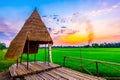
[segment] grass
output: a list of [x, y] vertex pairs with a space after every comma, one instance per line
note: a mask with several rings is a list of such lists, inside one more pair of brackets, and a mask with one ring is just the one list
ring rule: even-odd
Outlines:
[[[53, 62], [57, 64], [63, 65], [63, 56], [70, 56], [80, 58], [80, 53], [82, 53], [82, 58], [92, 59], [95, 60], [99, 60], [111, 62], [120, 63], [120, 58], [119, 60], [120, 54], [120, 49], [118, 48], [80, 48], [82, 49], [78, 48], [53, 48], [52, 51]], [[120, 76], [119, 72], [118, 72], [114, 70], [109, 67], [102, 64], [98, 64], [99, 66], [99, 74], [102, 76]], [[4, 50], [0, 52], [0, 65], [4, 65], [5, 66], [0, 66], [0, 71], [3, 71], [4, 70], [14, 63], [15, 63], [15, 60], [12, 60], [10, 61], [4, 58], [3, 57], [6, 51], [7, 50]], [[86, 72], [85, 70], [81, 69], [80, 65], [81, 61], [80, 60], [70, 59], [66, 59], [66, 66], [79, 71]], [[45, 50], [42, 48], [40, 49], [39, 50], [37, 56], [36, 60], [37, 59], [39, 61], [44, 61], [44, 57], [45, 53], [44, 55]], [[95, 75], [96, 74], [95, 70], [96, 71], [95, 63], [94, 63], [90, 64], [91, 65], [84, 67], [87, 69], [92, 73]], [[33, 61], [34, 60], [34, 56], [32, 53], [30, 56], [30, 61]], [[82, 61], [83, 65], [90, 63], [91, 62], [86, 61]], [[116, 66], [112, 65], [108, 65], [116, 68], [118, 68], [120, 71], [120, 68]], [[23, 58], [24, 62], [26, 59], [26, 55], [24, 55]]]
[[11, 65], [15, 63], [15, 60], [9, 60], [5, 58], [4, 57], [5, 54], [7, 50], [0, 50], [0, 72], [4, 71], [10, 67]]

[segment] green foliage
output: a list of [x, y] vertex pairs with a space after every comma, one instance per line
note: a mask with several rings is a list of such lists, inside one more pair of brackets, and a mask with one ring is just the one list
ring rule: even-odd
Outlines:
[[0, 50], [6, 49], [6, 45], [4, 43], [0, 43]]
[[2, 50], [0, 50], [0, 72], [4, 71], [10, 67], [11, 65], [15, 63], [15, 60], [9, 60], [5, 58], [4, 59], [5, 52], [6, 54], [6, 49]]
[[93, 43], [92, 46], [94, 48], [120, 48], [120, 42], [116, 42], [118, 43], [103, 43], [99, 44], [97, 43]]
[[95, 48], [99, 48], [99, 44], [95, 43], [91, 45], [93, 46], [91, 47]]

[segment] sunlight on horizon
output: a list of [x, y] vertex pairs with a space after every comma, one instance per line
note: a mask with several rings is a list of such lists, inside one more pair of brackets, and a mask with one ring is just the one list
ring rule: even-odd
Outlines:
[[[119, 42], [120, 38], [120, 20], [119, 16], [120, 18], [119, 12], [120, 14], [120, 1], [118, 0], [103, 0], [105, 1], [100, 0], [96, 0], [92, 1], [88, 0], [75, 0], [77, 1], [71, 0], [70, 1], [64, 0], [43, 0], [37, 1], [37, 3], [36, 5], [36, 1], [32, 0], [31, 1], [27, 0], [23, 2], [25, 3], [19, 3], [22, 1], [16, 0], [16, 2], [11, 1], [11, 3], [10, 5], [9, 3], [10, 1], [8, 0], [0, 2], [0, 10], [2, 11], [0, 14], [0, 42], [3, 42], [7, 44], [8, 47], [9, 45], [12, 40], [23, 26], [25, 22], [28, 18], [36, 6], [39, 13], [42, 19], [49, 31], [52, 38], [54, 42], [54, 45], [79, 45], [93, 43], [98, 42], [96, 43], [113, 42]], [[9, 16], [8, 14], [9, 12]]]

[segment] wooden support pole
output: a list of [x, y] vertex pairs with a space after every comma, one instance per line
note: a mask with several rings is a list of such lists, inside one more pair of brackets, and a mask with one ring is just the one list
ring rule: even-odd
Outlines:
[[23, 54], [21, 54], [20, 61], [21, 64], [22, 62], [22, 58]]
[[96, 62], [96, 76], [99, 76], [98, 67], [98, 62]]
[[29, 63], [29, 40], [28, 43], [28, 47], [27, 58], [27, 69], [28, 71]]
[[36, 62], [36, 54], [34, 54], [34, 62]]
[[46, 43], [45, 45], [45, 57], [44, 55], [45, 59], [45, 64], [46, 62], [46, 55], [47, 57], [46, 52]]
[[[46, 62], [46, 55], [47, 57], [46, 53], [47, 55], [46, 50], [46, 42], [45, 45], [45, 64]], [[47, 41], [47, 35], [45, 30], [45, 41]]]
[[48, 45], [48, 65], [49, 67], [50, 58], [49, 55], [50, 57], [49, 52], [49, 43]]
[[16, 67], [18, 68], [18, 56], [16, 61], [17, 65]]
[[51, 46], [53, 45], [49, 44], [48, 45], [48, 52], [49, 62], [53, 63], [52, 62], [52, 51]]

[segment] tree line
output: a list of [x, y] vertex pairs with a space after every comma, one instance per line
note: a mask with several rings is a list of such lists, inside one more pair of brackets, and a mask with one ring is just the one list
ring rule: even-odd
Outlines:
[[118, 43], [93, 43], [90, 45], [77, 46], [61, 46], [63, 45], [59, 46], [53, 46], [53, 48], [81, 48], [79, 47], [84, 48], [90, 48], [88, 47], [95, 48], [120, 48], [120, 42], [116, 42]]
[[116, 42], [118, 43], [103, 43], [97, 44], [99, 43], [93, 43], [92, 46], [94, 48], [120, 48], [120, 42]]
[[[79, 48], [80, 47], [85, 48], [89, 47], [94, 48], [120, 48], [120, 42], [116, 42], [118, 43], [93, 43], [90, 45], [76, 46], [61, 46], [63, 45], [59, 46], [53, 46], [53, 48]], [[0, 50], [7, 49], [6, 44], [5, 43], [1, 43], [0, 41]]]

